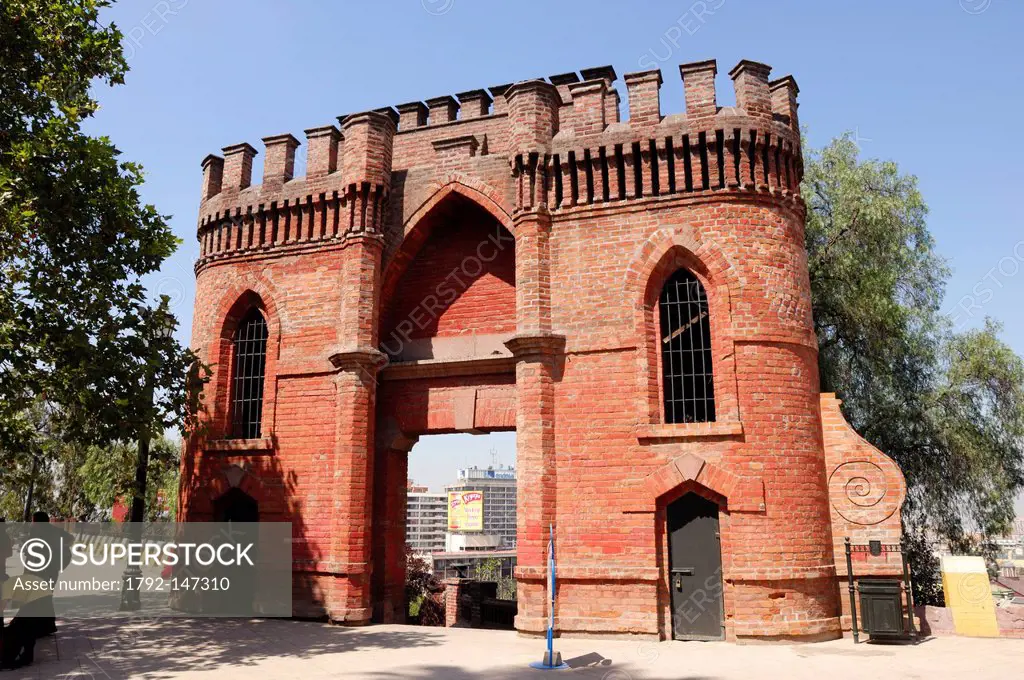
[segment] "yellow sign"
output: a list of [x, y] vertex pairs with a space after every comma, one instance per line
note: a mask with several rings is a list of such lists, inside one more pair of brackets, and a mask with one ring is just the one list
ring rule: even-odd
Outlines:
[[454, 532], [477, 532], [483, 530], [483, 491], [449, 491], [448, 496], [448, 530]]
[[980, 557], [958, 556], [943, 556], [941, 564], [942, 578], [946, 604], [951, 610], [956, 633], [961, 635], [979, 637], [998, 637], [999, 633], [989, 578], [984, 560]]

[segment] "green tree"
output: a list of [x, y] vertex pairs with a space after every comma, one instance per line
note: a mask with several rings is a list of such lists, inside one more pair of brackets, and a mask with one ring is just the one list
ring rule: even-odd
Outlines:
[[502, 576], [502, 562], [500, 558], [489, 558], [482, 561], [477, 568], [476, 573], [477, 580], [495, 582], [497, 585], [497, 599], [506, 600], [513, 600], [517, 599], [517, 592], [516, 583], [513, 578]]
[[406, 576], [405, 593], [409, 616], [419, 620], [420, 625], [435, 626], [444, 625], [444, 609], [439, 599], [439, 593], [443, 592], [444, 586], [434, 574], [430, 564], [422, 557], [413, 553], [412, 549], [407, 544], [405, 548], [406, 562]]
[[172, 338], [162, 338], [153, 328], [168, 312], [166, 298], [150, 311], [141, 278], [156, 271], [179, 244], [163, 216], [140, 200], [141, 167], [119, 159], [120, 153], [108, 138], [85, 135], [80, 126], [98, 107], [90, 92], [93, 84], [120, 85], [127, 69], [118, 28], [100, 24], [98, 12], [110, 3], [100, 0], [8, 0], [0, 5], [0, 177], [0, 443], [7, 452], [27, 449], [33, 433], [22, 415], [38, 397], [61, 407], [64, 428], [79, 441], [105, 442], [136, 439], [140, 430], [159, 432], [187, 417], [187, 373], [195, 358]]
[[[84, 456], [87, 445], [103, 446], [157, 436], [171, 426], [191, 427], [198, 407], [198, 385], [204, 378], [193, 354], [161, 331], [172, 318], [166, 298], [147, 304], [142, 278], [154, 272], [179, 244], [163, 215], [141, 201], [139, 188], [143, 180], [140, 165], [125, 161], [109, 138], [85, 135], [81, 125], [98, 110], [92, 87], [121, 85], [127, 68], [117, 27], [100, 23], [99, 12], [111, 3], [104, 0], [8, 0], [0, 4], [0, 256], [0, 466], [12, 472], [3, 474], [0, 496], [9, 499], [25, 493], [33, 458], [46, 457], [40, 475], [67, 474], [74, 461], [59, 461], [60, 456]], [[47, 438], [43, 448], [30, 412], [41, 400], [55, 409], [61, 436]], [[80, 489], [62, 489], [63, 500], [45, 499], [69, 509], [81, 503]], [[73, 477], [51, 478], [66, 487]], [[39, 493], [49, 492], [44, 482]]]
[[[104, 447], [95, 446], [90, 447], [78, 472], [85, 495], [92, 504], [98, 508], [108, 511], [118, 501], [129, 501], [134, 491], [134, 479], [137, 456], [137, 444], [117, 442]], [[146, 498], [146, 521], [173, 520], [176, 509], [180, 459], [180, 443], [163, 437], [152, 440], [150, 454], [149, 475]]]
[[1006, 530], [1013, 518], [1013, 500], [1024, 485], [1024, 364], [998, 337], [1000, 326], [988, 320], [981, 330], [957, 333], [940, 310], [949, 274], [947, 263], [937, 255], [926, 221], [927, 209], [913, 176], [900, 173], [896, 163], [860, 159], [856, 145], [847, 135], [806, 157], [803, 192], [807, 206], [806, 233], [815, 327], [819, 342], [821, 390], [838, 393], [850, 424], [867, 440], [897, 460], [908, 482], [908, 501], [904, 509], [904, 537], [910, 549], [918, 597], [932, 601], [937, 594], [931, 544], [941, 540], [957, 551], [986, 553], [991, 548], [987, 539]]
[[[32, 510], [46, 510], [52, 517], [76, 519], [82, 521], [102, 521], [110, 518], [110, 511], [117, 501], [130, 502], [134, 489], [135, 466], [137, 461], [137, 443], [116, 442], [103, 446], [87, 446], [74, 442], [64, 442], [58, 433], [46, 432], [35, 441], [38, 463], [35, 471]], [[149, 472], [146, 499], [146, 521], [173, 520], [177, 505], [181, 443], [162, 436], [151, 441]], [[32, 461], [25, 457], [7, 456], [18, 463], [0, 469], [0, 516], [21, 521]]]

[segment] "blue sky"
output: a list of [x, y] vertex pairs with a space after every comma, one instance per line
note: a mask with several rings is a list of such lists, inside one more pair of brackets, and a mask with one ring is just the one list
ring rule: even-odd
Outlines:
[[[791, 72], [800, 84], [800, 118], [814, 147], [846, 131], [855, 132], [864, 156], [896, 160], [903, 171], [917, 175], [931, 213], [928, 221], [939, 251], [954, 267], [945, 305], [964, 326], [978, 325], [987, 314], [1005, 323], [1004, 339], [1024, 355], [1024, 316], [1017, 312], [1024, 293], [1024, 237], [1019, 199], [1024, 163], [1024, 136], [1017, 127], [1024, 101], [1020, 28], [1024, 25], [1024, 4], [1007, 0], [936, 0], [856, 2], [721, 0], [662, 2], [395, 0], [388, 2], [272, 2], [268, 0], [123, 0], [106, 14], [127, 34], [126, 49], [132, 69], [124, 87], [97, 91], [102, 108], [89, 129], [110, 136], [128, 159], [142, 162], [148, 174], [143, 197], [167, 214], [184, 245], [151, 282], [152, 291], [172, 295], [187, 341], [192, 317], [196, 218], [203, 156], [231, 143], [248, 141], [261, 150], [261, 137], [288, 131], [303, 139], [302, 129], [334, 122], [336, 115], [610, 63], [621, 74], [657, 65], [663, 71], [662, 113], [684, 110], [677, 64], [714, 57], [719, 61], [719, 105], [734, 102], [727, 72], [741, 57], [772, 64], [774, 78]], [[423, 441], [411, 457], [412, 476], [436, 486], [444, 483], [458, 464], [489, 464], [493, 447], [508, 464], [515, 450], [512, 434], [488, 438]]]

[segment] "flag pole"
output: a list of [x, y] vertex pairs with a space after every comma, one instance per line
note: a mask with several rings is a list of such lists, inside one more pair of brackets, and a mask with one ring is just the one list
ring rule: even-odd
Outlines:
[[553, 646], [554, 615], [556, 592], [556, 566], [553, 525], [549, 524], [547, 590], [548, 624], [546, 634], [547, 647], [543, 661], [529, 664], [532, 668], [544, 670], [558, 670], [570, 668], [567, 664], [563, 663], [560, 654], [554, 651]]

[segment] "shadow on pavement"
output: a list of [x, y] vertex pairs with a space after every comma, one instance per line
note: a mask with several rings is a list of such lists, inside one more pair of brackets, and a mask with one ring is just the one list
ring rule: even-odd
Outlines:
[[[28, 678], [52, 678], [58, 680], [115, 679], [133, 677], [161, 678], [187, 672], [210, 672], [229, 665], [234, 669], [257, 665], [269, 659], [281, 661], [311, 659], [321, 655], [370, 650], [406, 650], [441, 644], [444, 638], [428, 628], [403, 630], [365, 628], [359, 630], [326, 624], [305, 624], [297, 627], [294, 621], [267, 619], [189, 619], [177, 618], [160, 620], [126, 619], [84, 620], [61, 623], [55, 644], [52, 638], [41, 640], [35, 665], [28, 668], [0, 674], [0, 680]], [[55, 657], [59, 645], [60, 661]]]

